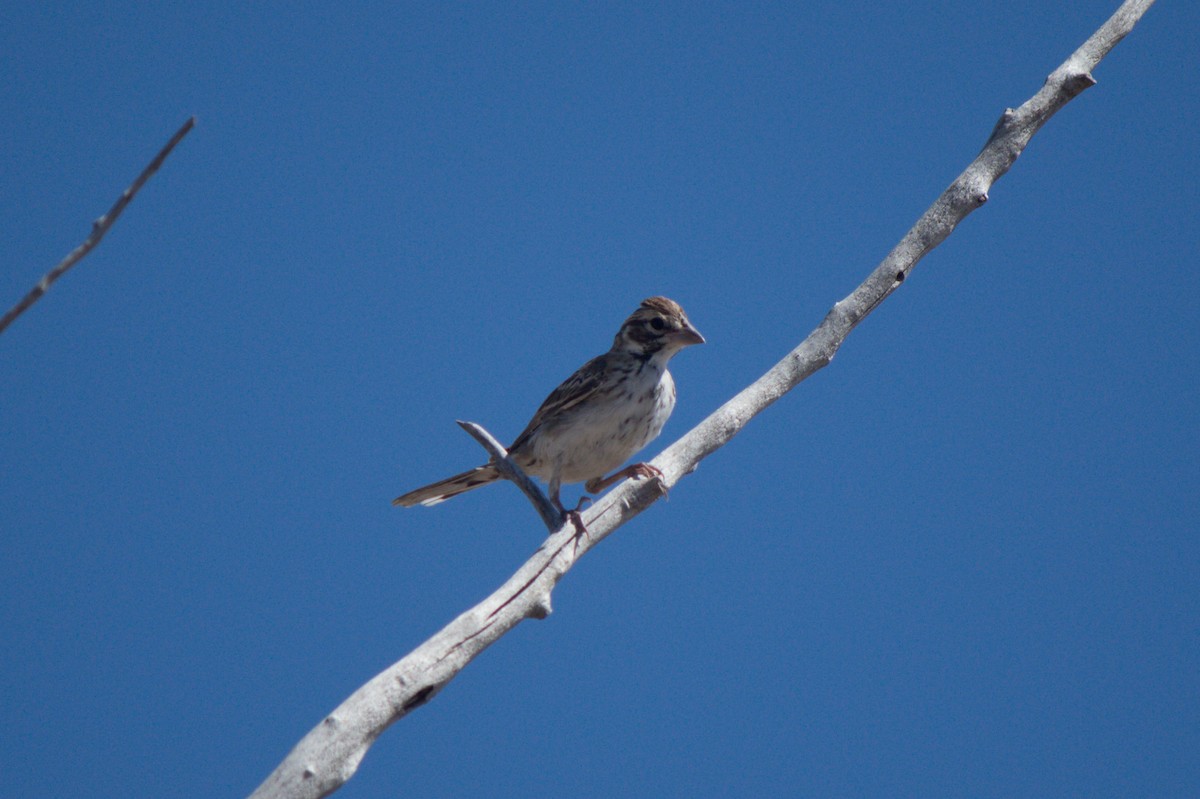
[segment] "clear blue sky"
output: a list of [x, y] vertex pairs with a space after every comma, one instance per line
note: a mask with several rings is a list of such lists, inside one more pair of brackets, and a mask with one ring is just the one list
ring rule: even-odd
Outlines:
[[[621, 319], [651, 293], [678, 299], [710, 342], [674, 360], [680, 403], [653, 455], [781, 357], [872, 269], [980, 147], [1005, 106], [1018, 104], [1117, 7], [1117, 0], [880, 4], [837, 1], [796, 4], [245, 4], [7, 3], [0, 12], [1, 305], [9, 306], [73, 246], [188, 114], [199, 124], [94, 253], [0, 338], [0, 714], [0, 770], [10, 797], [245, 796], [307, 731], [350, 692], [499, 585], [543, 540], [539, 520], [511, 485], [495, 486], [429, 510], [391, 508], [394, 495], [481, 462], [483, 453], [453, 422], [471, 418], [509, 440], [558, 381], [608, 346]], [[979, 210], [849, 340], [832, 365], [778, 403], [651, 510], [599, 546], [560, 583], [549, 620], [524, 623], [477, 660], [434, 701], [388, 730], [341, 797], [790, 796], [1195, 796], [1200, 793], [1200, 375], [1197, 3], [1163, 0], [1095, 72], [1099, 82], [1050, 122]]]

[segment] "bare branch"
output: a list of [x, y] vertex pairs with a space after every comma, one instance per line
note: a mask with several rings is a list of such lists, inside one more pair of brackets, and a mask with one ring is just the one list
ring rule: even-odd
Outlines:
[[196, 118], [190, 117], [135, 180], [118, 198], [108, 212], [94, 221], [90, 235], [37, 283], [30, 292], [0, 319], [0, 332], [4, 331], [16, 318], [36, 302], [56, 280], [82, 259], [98, 244], [133, 198], [147, 181], [159, 168], [174, 148], [194, 126]]
[[515, 483], [530, 500], [551, 533], [560, 529], [565, 521], [563, 516], [539, 487], [509, 456], [504, 447], [485, 429], [476, 423], [458, 420], [457, 424], [465, 430], [485, 448], [503, 476]]
[[[550, 593], [558, 580], [584, 552], [662, 496], [655, 481], [627, 480], [601, 499], [585, 516], [588, 536], [577, 536], [570, 526], [551, 535], [521, 569], [489, 597], [454, 620], [432, 638], [358, 690], [301, 741], [253, 795], [259, 798], [317, 799], [336, 790], [352, 776], [367, 749], [386, 727], [429, 700], [476, 655], [525, 618], [541, 618], [550, 612]], [[960, 221], [986, 201], [989, 187], [1007, 171], [1034, 133], [1060, 108], [1094, 82], [1089, 72], [1132, 28], [1154, 0], [1129, 0], [1051, 76], [1041, 90], [1018, 109], [1006, 111], [980, 154], [920, 218], [903, 239], [855, 291], [833, 306], [821, 324], [779, 363], [654, 459], [668, 488], [734, 436], [760, 411], [830, 362], [850, 331], [901, 284], [916, 263], [949, 235]]]

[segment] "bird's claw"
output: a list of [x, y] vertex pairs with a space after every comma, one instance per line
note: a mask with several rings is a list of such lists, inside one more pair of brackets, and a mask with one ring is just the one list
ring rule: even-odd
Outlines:
[[662, 479], [663, 473], [659, 468], [649, 463], [642, 462], [631, 465], [629, 468], [629, 476], [636, 476], [646, 478], [657, 477]]

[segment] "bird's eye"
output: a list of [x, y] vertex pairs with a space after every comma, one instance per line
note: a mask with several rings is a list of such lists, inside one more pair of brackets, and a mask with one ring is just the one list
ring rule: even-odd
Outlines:
[[660, 332], [665, 328], [665, 323], [663, 319], [659, 317], [655, 317], [650, 320], [649, 324], [652, 329], [656, 331]]

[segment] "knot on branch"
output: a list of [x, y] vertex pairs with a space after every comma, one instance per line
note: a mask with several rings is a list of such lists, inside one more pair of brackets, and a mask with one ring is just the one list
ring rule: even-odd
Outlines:
[[1010, 131], [1013, 127], [1017, 116], [1017, 111], [1011, 107], [1007, 107], [995, 124], [985, 144], [985, 148], [989, 144], [994, 140]]
[[1065, 91], [1072, 97], [1076, 96], [1083, 91], [1097, 84], [1097, 81], [1090, 72], [1084, 71], [1069, 76], [1064, 82], [1063, 86]]
[[1077, 97], [1081, 92], [1097, 84], [1096, 80], [1089, 71], [1071, 66], [1066, 64], [1050, 76], [1047, 82], [1057, 82], [1068, 99]]
[[418, 691], [416, 694], [403, 703], [401, 707], [402, 711], [406, 713], [424, 704], [432, 697], [434, 690], [434, 686], [426, 686]]
[[553, 611], [549, 592], [545, 592], [538, 596], [530, 608], [529, 617], [537, 619], [546, 619]]

